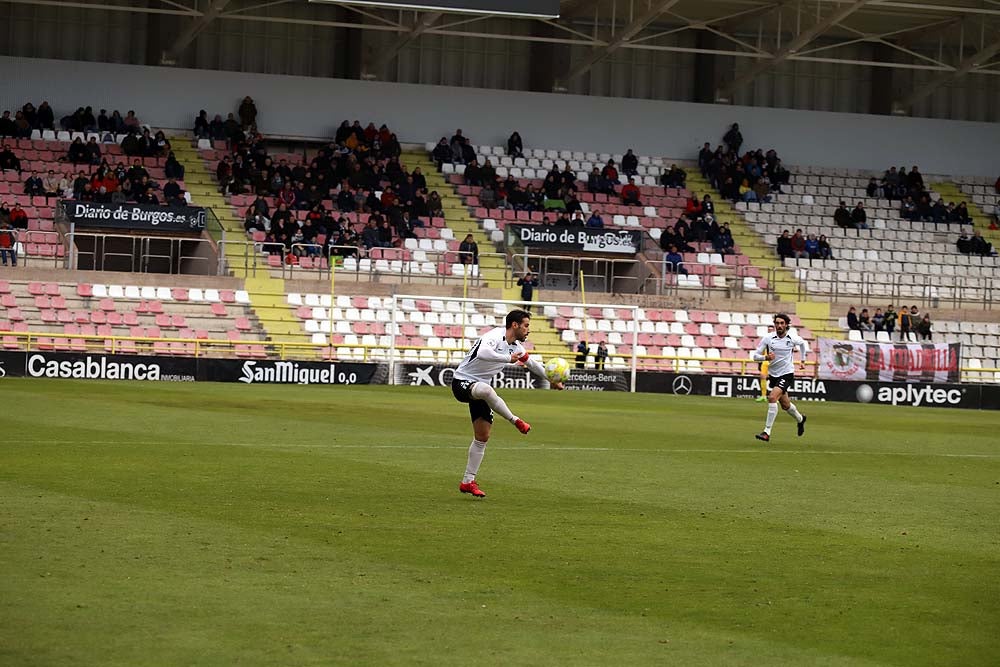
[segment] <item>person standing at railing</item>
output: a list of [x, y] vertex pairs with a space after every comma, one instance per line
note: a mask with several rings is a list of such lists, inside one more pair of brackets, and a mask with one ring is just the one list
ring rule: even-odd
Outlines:
[[0, 258], [2, 258], [2, 265], [7, 267], [9, 254], [12, 266], [17, 267], [17, 243], [18, 239], [17, 232], [11, 226], [9, 221], [3, 221], [0, 225]]
[[600, 371], [604, 371], [605, 364], [608, 357], [608, 350], [605, 341], [601, 340], [595, 353], [595, 368]]
[[517, 282], [517, 286], [521, 287], [521, 298], [524, 303], [523, 309], [530, 313], [530, 307], [533, 296], [534, 289], [539, 286], [539, 281], [529, 269]]
[[459, 247], [460, 254], [459, 259], [462, 264], [466, 264], [479, 265], [479, 256], [478, 245], [470, 232], [461, 243]]

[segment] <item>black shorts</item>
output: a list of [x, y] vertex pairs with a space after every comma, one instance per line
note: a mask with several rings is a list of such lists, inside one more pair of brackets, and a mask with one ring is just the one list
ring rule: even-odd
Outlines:
[[458, 401], [464, 403], [468, 403], [471, 419], [474, 423], [477, 419], [482, 419], [492, 424], [494, 419], [492, 410], [486, 402], [482, 400], [474, 399], [471, 395], [471, 388], [477, 381], [453, 378], [452, 387], [453, 394]]
[[768, 378], [770, 389], [779, 388], [787, 395], [794, 384], [794, 373], [790, 373], [780, 376], [769, 376]]

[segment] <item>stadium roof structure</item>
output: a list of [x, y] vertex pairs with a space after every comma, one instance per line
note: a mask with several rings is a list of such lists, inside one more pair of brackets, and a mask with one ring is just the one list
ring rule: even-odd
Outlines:
[[[482, 0], [467, 0], [471, 13], [450, 8], [421, 11], [412, 9], [413, 4], [435, 4], [430, 0], [373, 0], [373, 4], [328, 1], [278, 0], [134, 0], [115, 5], [115, 0], [5, 0], [10, 3], [186, 16], [192, 19], [166, 53], [177, 57], [213, 20], [256, 21], [395, 33], [396, 37], [361, 74], [365, 78], [379, 79], [387, 66], [404, 47], [425, 35], [455, 36], [487, 40], [512, 40], [585, 48], [586, 53], [575, 52], [567, 71], [556, 79], [553, 89], [558, 91], [619, 49], [661, 50], [745, 59], [754, 63], [718, 85], [717, 101], [728, 101], [732, 93], [782, 62], [801, 61], [937, 72], [894, 104], [901, 111], [952, 81], [967, 74], [1000, 76], [1000, 0], [649, 0], [561, 0], [558, 18], [526, 17], [517, 21], [532, 25], [524, 29], [499, 30], [488, 22], [500, 15], [482, 14]], [[846, 55], [842, 48], [863, 43], [878, 46], [877, 57], [858, 59], [856, 53]], [[669, 37], [691, 30], [707, 37], [693, 46], [680, 45]], [[319, 10], [305, 15], [301, 10], [305, 3]]]

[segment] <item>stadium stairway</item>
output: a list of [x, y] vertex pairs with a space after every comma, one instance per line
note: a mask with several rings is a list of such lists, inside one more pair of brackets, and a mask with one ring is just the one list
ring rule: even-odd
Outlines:
[[[457, 194], [455, 189], [436, 168], [435, 164], [423, 150], [404, 151], [401, 160], [409, 172], [419, 166], [427, 181], [428, 191], [437, 190], [441, 198], [447, 226], [453, 230], [456, 239], [463, 240], [467, 234], [472, 234], [481, 252], [496, 253], [495, 246], [477, 221], [471, 215], [468, 208]], [[507, 272], [506, 264], [500, 257], [484, 257], [480, 256], [480, 275], [484, 287], [503, 288]]]
[[[271, 277], [268, 268], [252, 273], [247, 269], [244, 257], [244, 248], [239, 244], [227, 244], [224, 248], [225, 257], [230, 274], [235, 277], [244, 279], [245, 287], [249, 295], [254, 316], [264, 329], [267, 340], [275, 342], [310, 343], [310, 337], [305, 333], [287, 305], [284, 280]], [[227, 238], [244, 239], [245, 233], [241, 222], [231, 206], [218, 191], [213, 175], [187, 136], [171, 137], [172, 146], [176, 157], [185, 167], [185, 182], [195, 203], [211, 208], [225, 231]], [[250, 255], [256, 262], [256, 254]]]
[[[721, 198], [713, 199], [718, 222], [728, 222], [735, 242], [750, 259], [752, 265], [758, 268], [762, 274], [770, 278], [777, 297], [781, 302], [795, 305], [794, 309], [804, 325], [818, 336], [843, 338], [843, 334], [836, 325], [836, 321], [831, 321], [829, 303], [816, 301], [800, 300], [800, 295], [804, 290], [792, 272], [783, 266], [772, 247], [767, 244], [762, 237], [753, 230], [740, 213], [733, 208], [730, 202]], [[693, 192], [717, 194], [696, 168], [688, 172], [687, 189]]]
[[946, 202], [957, 202], [965, 201], [969, 212], [973, 220], [973, 227], [996, 248], [1000, 247], [1000, 233], [989, 229], [989, 216], [976, 205], [968, 194], [962, 191], [956, 183], [949, 181], [940, 181], [929, 184], [934, 200], [939, 196], [944, 198]]

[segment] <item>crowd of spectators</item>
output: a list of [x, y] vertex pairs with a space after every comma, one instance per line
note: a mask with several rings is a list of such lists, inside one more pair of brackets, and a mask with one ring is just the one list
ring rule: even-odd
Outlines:
[[683, 257], [681, 253], [696, 251], [692, 243], [710, 243], [714, 252], [724, 255], [735, 254], [735, 242], [727, 222], [719, 224], [715, 218], [714, 202], [708, 193], [699, 199], [696, 193], [691, 193], [686, 202], [684, 211], [675, 223], [666, 227], [661, 233], [659, 243], [666, 256], [668, 270], [686, 275], [689, 271], [681, 264]]
[[738, 124], [733, 124], [726, 133], [721, 144], [713, 151], [709, 142], [704, 143], [698, 155], [699, 170], [712, 186], [727, 200], [766, 203], [770, 201], [772, 193], [781, 193], [781, 186], [789, 183], [790, 173], [782, 164], [780, 157], [774, 149], [766, 151], [759, 149], [740, 154], [743, 140]]
[[[231, 144], [230, 152], [217, 165], [216, 175], [222, 192], [229, 194], [255, 194], [256, 198], [246, 210], [245, 228], [249, 236], [263, 232], [267, 251], [276, 254], [286, 253], [291, 262], [297, 256], [327, 254], [321, 249], [325, 244], [330, 254], [345, 256], [357, 255], [360, 249], [401, 247], [406, 238], [416, 238], [415, 230], [434, 217], [443, 217], [442, 200], [436, 191], [428, 193], [426, 179], [419, 167], [408, 173], [399, 160], [401, 148], [395, 134], [384, 125], [377, 129], [372, 122], [363, 128], [358, 120], [352, 124], [344, 120], [330, 143], [319, 150], [314, 158], [292, 166], [286, 159], [274, 160], [269, 154], [265, 138], [258, 132], [242, 134], [243, 138]], [[367, 223], [358, 231], [350, 222], [346, 213], [364, 213], [369, 215]], [[303, 219], [298, 221], [295, 211], [307, 211]], [[469, 256], [478, 260], [478, 248]], [[276, 199], [272, 208], [267, 198]]]
[[876, 308], [874, 314], [870, 314], [868, 308], [862, 308], [859, 314], [855, 306], [850, 306], [847, 315], [847, 325], [849, 330], [855, 330], [863, 332], [876, 332], [885, 331], [891, 337], [898, 325], [901, 341], [905, 340], [908, 333], [913, 333], [922, 340], [932, 340], [932, 322], [928, 312], [921, 315], [917, 306], [913, 304], [909, 309], [903, 305], [897, 313], [891, 303], [884, 309]]
[[991, 243], [984, 238], [979, 230], [974, 230], [971, 238], [966, 233], [962, 233], [956, 243], [957, 250], [964, 254], [976, 255], [984, 257], [993, 256], [997, 254]]
[[815, 234], [804, 235], [802, 229], [796, 229], [793, 235], [786, 228], [777, 239], [777, 252], [781, 259], [791, 258], [798, 259], [834, 259], [831, 246], [826, 236], [821, 234], [817, 238]]
[[197, 139], [204, 139], [225, 141], [230, 144], [236, 144], [246, 139], [246, 134], [253, 135], [257, 133], [257, 122], [258, 112], [255, 104], [251, 96], [246, 96], [241, 102], [236, 113], [229, 112], [225, 121], [220, 114], [216, 114], [211, 121], [208, 117], [208, 113], [204, 110], [200, 110], [194, 122], [193, 133]]
[[96, 116], [91, 106], [79, 107], [72, 113], [59, 118], [57, 129], [55, 112], [46, 100], [36, 108], [30, 101], [24, 105], [11, 116], [11, 111], [4, 111], [0, 120], [0, 137], [29, 138], [34, 130], [45, 131], [63, 130], [73, 132], [84, 132], [101, 134], [101, 142], [110, 143], [115, 141], [115, 135], [140, 135], [144, 127], [132, 109], [123, 117], [117, 109], [109, 115], [106, 109], [101, 109]]
[[907, 220], [940, 224], [968, 224], [972, 221], [966, 202], [946, 203], [940, 197], [935, 203], [926, 187], [918, 165], [913, 165], [908, 172], [905, 167], [891, 167], [883, 173], [881, 180], [871, 177], [866, 187], [866, 195], [873, 198], [881, 197], [887, 200], [900, 202], [900, 216]]

